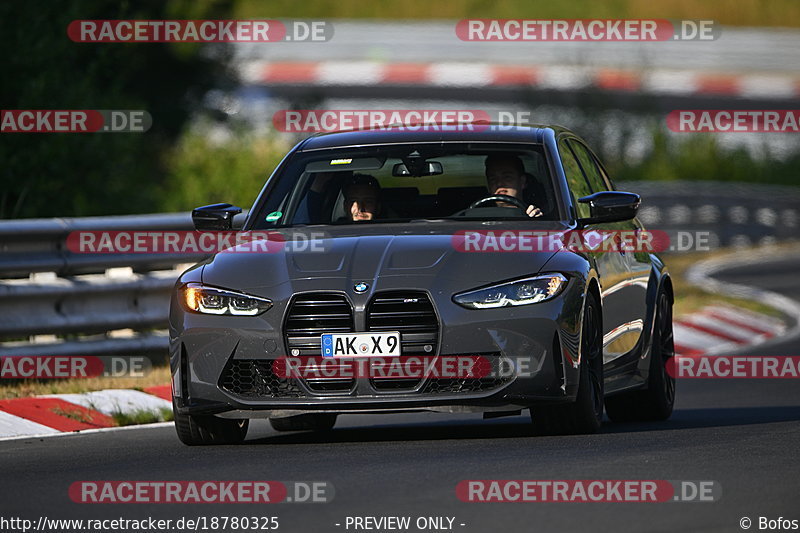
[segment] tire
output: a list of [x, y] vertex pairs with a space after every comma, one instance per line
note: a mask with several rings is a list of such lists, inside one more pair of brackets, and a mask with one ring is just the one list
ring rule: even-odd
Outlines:
[[302, 431], [306, 430], [317, 431], [329, 431], [334, 427], [338, 415], [325, 413], [319, 414], [312, 413], [283, 418], [270, 418], [270, 425], [277, 431]]
[[602, 422], [604, 389], [602, 351], [602, 320], [599, 305], [593, 295], [588, 294], [585, 303], [581, 337], [581, 358], [578, 389], [574, 403], [553, 406], [531, 407], [531, 417], [535, 434], [540, 435], [590, 434], [597, 432]]
[[665, 367], [674, 355], [674, 344], [672, 322], [672, 305], [666, 292], [661, 290], [657, 299], [655, 323], [647, 384], [647, 389], [633, 391], [614, 396], [606, 399], [606, 410], [610, 419], [615, 422], [644, 421], [659, 421], [668, 419], [672, 414], [675, 397], [675, 378], [669, 375]]
[[249, 427], [249, 419], [223, 419], [212, 416], [199, 416], [182, 414], [178, 413], [173, 402], [173, 408], [176, 431], [181, 442], [190, 446], [220, 444], [238, 444], [244, 441]]

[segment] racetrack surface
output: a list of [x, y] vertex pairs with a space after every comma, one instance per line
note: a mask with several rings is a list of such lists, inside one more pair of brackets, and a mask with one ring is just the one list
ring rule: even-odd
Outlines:
[[[746, 515], [753, 520], [752, 530], [758, 530], [758, 517], [800, 519], [797, 448], [800, 443], [800, 388], [797, 380], [680, 380], [676, 408], [671, 420], [662, 423], [606, 424], [597, 436], [531, 437], [527, 416], [482, 421], [479, 415], [406, 414], [389, 416], [353, 415], [340, 417], [336, 430], [324, 437], [306, 433], [276, 434], [265, 421], [253, 423], [246, 445], [198, 448], [183, 447], [171, 426], [0, 442], [0, 517], [127, 518], [198, 516], [279, 516], [281, 531], [345, 531], [346, 516], [412, 516], [452, 516], [456, 532], [508, 531], [740, 531], [739, 520]], [[334, 484], [336, 495], [330, 504], [226, 505], [91, 505], [72, 503], [66, 490], [78, 480], [236, 480], [324, 480]], [[711, 503], [463, 503], [456, 498], [454, 486], [464, 479], [628, 479], [715, 480], [722, 485], [722, 500]], [[797, 257], [733, 269], [717, 275], [719, 279], [770, 289], [800, 301], [800, 281], [796, 275]], [[795, 338], [748, 350], [747, 355], [799, 355], [800, 339]]]

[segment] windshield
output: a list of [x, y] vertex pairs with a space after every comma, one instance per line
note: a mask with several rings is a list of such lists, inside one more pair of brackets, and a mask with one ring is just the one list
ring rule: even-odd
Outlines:
[[557, 220], [558, 216], [556, 197], [542, 146], [538, 145], [452, 144], [415, 144], [327, 150], [295, 154], [270, 186], [252, 227], [260, 229], [306, 224], [345, 224], [386, 223], [425, 219], [496, 219]]

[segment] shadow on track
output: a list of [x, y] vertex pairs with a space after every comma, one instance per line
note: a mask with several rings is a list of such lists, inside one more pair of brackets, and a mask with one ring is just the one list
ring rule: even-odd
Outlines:
[[[406, 441], [522, 438], [533, 437], [532, 426], [526, 417], [517, 417], [501, 423], [479, 421], [466, 423], [462, 421], [446, 422], [433, 422], [413, 424], [348, 427], [321, 433], [309, 432], [293, 432], [245, 441], [248, 444], [291, 445], [297, 444]], [[615, 423], [606, 421], [602, 427], [600, 435], [682, 430], [718, 427], [728, 427], [785, 422], [800, 420], [800, 406], [768, 407], [706, 408], [676, 410], [671, 419], [663, 422]], [[593, 438], [579, 435], [571, 438]]]
[[800, 420], [800, 406], [780, 406], [776, 407], [745, 407], [723, 408], [707, 408], [676, 410], [668, 421], [660, 422], [634, 423], [621, 424], [606, 423], [603, 427], [602, 433], [621, 433], [651, 431], [659, 431], [723, 427], [740, 426], [795, 421]]

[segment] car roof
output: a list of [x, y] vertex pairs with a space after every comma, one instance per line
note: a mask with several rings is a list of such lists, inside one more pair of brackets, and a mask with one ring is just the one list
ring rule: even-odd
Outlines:
[[426, 125], [418, 130], [407, 126], [391, 126], [379, 128], [315, 134], [307, 139], [298, 147], [298, 151], [309, 151], [354, 146], [398, 144], [428, 142], [488, 142], [511, 143], [542, 143], [546, 131], [550, 130], [556, 134], [568, 130], [560, 126], [542, 125], [511, 126], [491, 123], [482, 123], [478, 124], [452, 124]]

